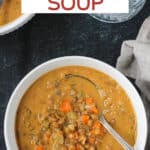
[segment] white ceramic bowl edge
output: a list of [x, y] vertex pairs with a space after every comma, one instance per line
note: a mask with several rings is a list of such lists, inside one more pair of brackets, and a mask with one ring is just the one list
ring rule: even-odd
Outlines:
[[5, 25], [1, 26], [0, 27], [0, 36], [7, 34], [14, 31], [19, 28], [25, 24], [30, 20], [31, 20], [34, 15], [35, 14], [25, 14], [23, 15], [22, 15], [15, 20]]

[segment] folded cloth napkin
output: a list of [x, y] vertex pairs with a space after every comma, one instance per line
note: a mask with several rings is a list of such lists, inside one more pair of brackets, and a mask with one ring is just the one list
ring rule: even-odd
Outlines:
[[144, 22], [140, 30], [136, 40], [131, 40], [123, 42], [121, 52], [121, 56], [118, 58], [116, 67], [119, 70], [127, 76], [132, 78], [135, 79], [136, 83], [136, 84], [140, 90], [143, 97], [143, 100], [147, 109], [147, 114], [149, 119], [150, 117], [150, 18], [149, 16]]

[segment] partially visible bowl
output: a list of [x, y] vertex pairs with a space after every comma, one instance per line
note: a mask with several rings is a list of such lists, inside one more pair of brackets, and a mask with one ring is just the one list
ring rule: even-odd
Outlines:
[[67, 57], [63, 57], [51, 60], [39, 66], [34, 69], [23, 78], [18, 85], [11, 96], [9, 101], [5, 116], [4, 125], [4, 133], [7, 150], [18, 150], [18, 148], [15, 136], [15, 125], [16, 113], [20, 102], [22, 98], [22, 97], [30, 86], [40, 77], [46, 73], [50, 71], [61, 67], [68, 66], [86, 66], [103, 72], [110, 76], [114, 79], [121, 85], [128, 95], [131, 101], [137, 117], [137, 139], [135, 145], [135, 150], [144, 150], [145, 148], [147, 138], [148, 128], [147, 124], [146, 113], [141, 99], [139, 95], [136, 90], [127, 78], [122, 74], [114, 68], [107, 64], [101, 61], [94, 59], [86, 57], [78, 56], [69, 56]]
[[100, 21], [108, 23], [119, 23], [127, 21], [131, 19], [135, 16], [141, 11], [144, 6], [146, 2], [146, 0], [129, 0], [129, 13], [121, 13], [111, 14], [113, 13], [105, 14], [90, 14], [92, 17]]
[[22, 15], [13, 21], [5, 25], [1, 26], [0, 27], [0, 35], [4, 35], [14, 31], [28, 22], [34, 15], [35, 14], [24, 14]]

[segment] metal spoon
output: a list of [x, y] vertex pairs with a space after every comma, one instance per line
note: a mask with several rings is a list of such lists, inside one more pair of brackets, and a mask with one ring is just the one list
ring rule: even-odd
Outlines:
[[[113, 128], [109, 124], [106, 120], [102, 112], [100, 116], [100, 121], [101, 123], [113, 137], [120, 143], [125, 150], [134, 150], [134, 148], [127, 143]], [[85, 80], [92, 84], [97, 90], [100, 95], [100, 89], [98, 85], [94, 82], [88, 78], [77, 74], [66, 74], [65, 77], [67, 79], [74, 77], [80, 78]]]
[[100, 116], [100, 121], [101, 123], [112, 136], [118, 141], [125, 150], [134, 150], [134, 148], [127, 143], [115, 130], [110, 126], [112, 125], [109, 125], [109, 124], [106, 120], [102, 112]]

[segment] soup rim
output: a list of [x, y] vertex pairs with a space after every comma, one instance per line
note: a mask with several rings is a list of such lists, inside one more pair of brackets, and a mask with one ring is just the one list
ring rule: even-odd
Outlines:
[[[121, 85], [121, 86], [126, 92], [131, 100], [136, 116], [137, 120], [137, 137], [135, 147], [138, 150], [144, 150], [146, 143], [148, 131], [146, 113], [144, 107], [144, 106], [140, 97], [136, 90], [127, 78], [121, 73], [114, 68], [107, 64], [101, 61], [91, 58], [80, 56], [65, 56], [67, 57], [62, 57], [50, 60], [40, 65], [27, 74], [20, 82], [14, 91], [10, 99], [6, 110], [4, 122], [4, 135], [7, 149], [10, 150], [17, 150], [17, 144], [15, 136], [15, 125], [16, 113], [22, 97], [29, 87], [40, 77], [46, 73], [50, 71], [61, 67], [68, 66], [84, 66], [92, 68], [101, 71], [105, 73], [111, 77]], [[142, 118], [143, 122], [140, 122]], [[11, 127], [10, 124], [14, 124]], [[12, 133], [11, 135], [8, 133]]]
[[4, 35], [14, 31], [16, 30], [25, 24], [30, 20], [32, 19], [32, 17], [36, 14], [23, 14], [14, 20], [8, 23], [1, 26], [0, 27], [0, 35]]

